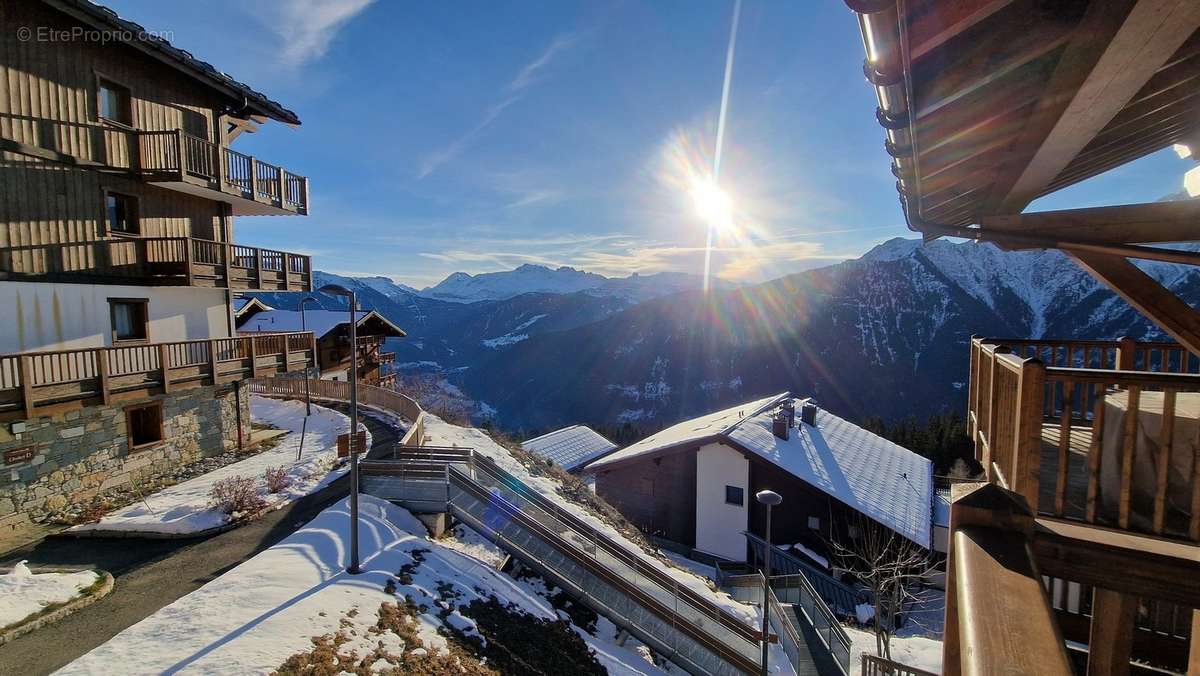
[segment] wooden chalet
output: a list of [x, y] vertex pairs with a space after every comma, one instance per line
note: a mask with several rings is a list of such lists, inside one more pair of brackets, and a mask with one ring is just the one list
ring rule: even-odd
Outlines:
[[1121, 674], [1158, 668], [1200, 675], [1200, 412], [1200, 313], [1135, 265], [1134, 260], [1200, 265], [1200, 255], [1165, 245], [1200, 240], [1200, 199], [1039, 212], [1025, 211], [1033, 200], [1178, 143], [1200, 151], [1200, 2], [1192, 0], [845, 0], [859, 20], [866, 56], [865, 75], [878, 94], [878, 111], [907, 224], [926, 238], [962, 237], [1012, 249], [1057, 249], [1140, 311], [1173, 340], [1157, 342], [1079, 340], [1093, 336], [975, 339], [970, 346], [969, 429], [989, 483], [957, 487], [951, 508], [943, 673]]

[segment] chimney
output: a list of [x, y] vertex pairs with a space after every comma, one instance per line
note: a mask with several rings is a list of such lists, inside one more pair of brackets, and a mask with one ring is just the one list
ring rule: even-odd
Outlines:
[[788, 417], [786, 412], [782, 410], [778, 410], [774, 415], [772, 421], [772, 430], [774, 435], [780, 439], [785, 441], [789, 439], [789, 430]]
[[810, 401], [804, 403], [801, 409], [801, 422], [810, 426], [815, 426], [816, 422], [817, 405], [810, 400]]
[[788, 415], [788, 424], [789, 428], [795, 426], [795, 399], [789, 398], [782, 403], [782, 410]]

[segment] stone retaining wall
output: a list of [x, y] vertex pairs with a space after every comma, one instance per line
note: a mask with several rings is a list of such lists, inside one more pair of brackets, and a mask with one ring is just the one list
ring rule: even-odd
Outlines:
[[[91, 407], [0, 425], [0, 453], [29, 448], [33, 458], [0, 466], [0, 533], [38, 522], [47, 522], [69, 505], [89, 501], [92, 497], [132, 482], [152, 481], [171, 469], [238, 447], [237, 397], [231, 385], [192, 388], [139, 401], [124, 401], [115, 405]], [[163, 440], [155, 445], [130, 453], [124, 408], [156, 400], [163, 404]], [[250, 431], [249, 393], [243, 389], [241, 395], [243, 435], [248, 440]]]

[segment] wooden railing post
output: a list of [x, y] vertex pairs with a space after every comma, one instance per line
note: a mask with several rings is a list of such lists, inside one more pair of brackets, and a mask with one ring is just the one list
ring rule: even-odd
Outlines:
[[[981, 408], [986, 407], [987, 413], [986, 423], [983, 429], [984, 440], [982, 456], [977, 458], [984, 468], [985, 475], [989, 481], [995, 482], [998, 478], [995, 474], [993, 466], [995, 453], [1002, 452], [995, 447], [996, 439], [995, 431], [996, 409], [996, 403], [998, 399], [999, 380], [998, 375], [1000, 367], [998, 361], [998, 355], [1011, 353], [1008, 347], [998, 346], [993, 349], [990, 354], [981, 350], [981, 354], [989, 354], [987, 368], [989, 373], [989, 384], [986, 401]], [[975, 441], [978, 456], [979, 441], [978, 437]]]
[[278, 173], [278, 197], [279, 205], [282, 209], [285, 205], [287, 200], [286, 195], [287, 184], [286, 183], [287, 172], [280, 166]]
[[253, 336], [248, 339], [249, 343], [249, 352], [251, 364], [251, 377], [258, 378], [257, 350], [257, 346], [256, 345], [257, 341]]
[[109, 387], [108, 358], [108, 349], [99, 349], [96, 353], [95, 359], [101, 394], [102, 402], [106, 406], [110, 404], [111, 394]]
[[1136, 361], [1136, 351], [1137, 345], [1135, 341], [1128, 337], [1123, 337], [1117, 340], [1116, 355], [1116, 368], [1119, 370], [1134, 370]]
[[175, 129], [173, 133], [176, 149], [179, 167], [178, 167], [180, 179], [187, 173], [188, 162], [187, 157], [187, 148], [184, 142], [183, 133], [181, 129]]
[[299, 213], [306, 215], [309, 213], [309, 185], [307, 177], [301, 177], [302, 185], [302, 189], [301, 194], [303, 203]]
[[221, 249], [224, 259], [223, 263], [225, 287], [232, 288], [232, 274], [231, 272], [233, 256], [233, 245], [230, 241], [222, 242]]
[[34, 405], [32, 375], [33, 370], [32, 365], [32, 357], [25, 355], [21, 355], [18, 361], [19, 375], [21, 380], [24, 415], [26, 419], [33, 418]]
[[1087, 673], [1091, 676], [1126, 675], [1130, 673], [1130, 663], [1138, 602], [1137, 598], [1124, 593], [1094, 587], [1088, 652], [1088, 666]]
[[209, 359], [213, 385], [219, 385], [218, 359], [217, 353], [218, 355], [217, 339], [210, 339], [208, 342], [210, 354]]
[[162, 387], [165, 394], [171, 392], [170, 383], [168, 349], [167, 344], [160, 344], [158, 348], [160, 363], [160, 367], [162, 374]]
[[257, 200], [257, 160], [250, 156], [249, 167], [249, 180], [250, 200]]
[[282, 266], [283, 290], [286, 291], [290, 291], [289, 277], [290, 273], [290, 265], [291, 255], [286, 252], [280, 252], [282, 259]]
[[183, 241], [185, 252], [186, 275], [187, 285], [192, 286], [194, 282], [194, 248], [196, 245], [196, 241], [189, 237], [185, 237]]
[[254, 248], [255, 256], [255, 270], [256, 278], [255, 283], [255, 288], [262, 290], [263, 286], [262, 274], [263, 272], [262, 250], [259, 248]]
[[1012, 454], [1012, 476], [1008, 477], [1012, 490], [1025, 497], [1036, 513], [1038, 503], [1038, 494], [1041, 451], [1041, 440], [1044, 406], [1046, 369], [1040, 359], [1028, 359], [1023, 362], [1019, 373], [1014, 435]]

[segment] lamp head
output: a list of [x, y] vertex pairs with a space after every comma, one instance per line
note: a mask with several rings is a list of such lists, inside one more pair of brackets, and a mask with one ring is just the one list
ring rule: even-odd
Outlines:
[[756, 493], [756, 497], [757, 501], [770, 507], [779, 505], [782, 501], [782, 497], [776, 492], [769, 490], [764, 490]]

